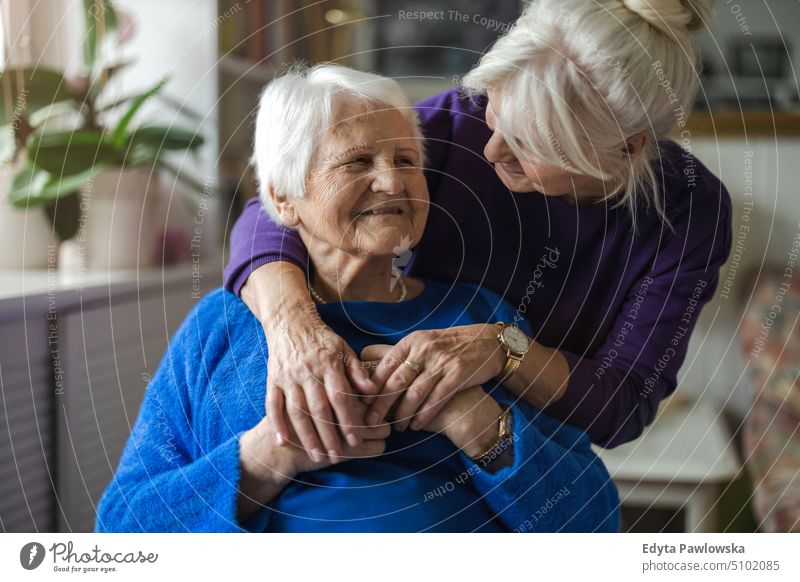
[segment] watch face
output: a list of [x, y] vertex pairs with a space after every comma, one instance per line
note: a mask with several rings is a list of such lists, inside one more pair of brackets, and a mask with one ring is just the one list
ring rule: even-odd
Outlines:
[[506, 326], [503, 331], [503, 338], [509, 347], [513, 352], [522, 353], [526, 352], [529, 346], [530, 342], [527, 336], [517, 326]]

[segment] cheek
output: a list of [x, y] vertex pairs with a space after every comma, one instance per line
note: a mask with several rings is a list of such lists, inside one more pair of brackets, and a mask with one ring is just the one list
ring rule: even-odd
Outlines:
[[303, 223], [308, 232], [317, 238], [328, 240], [329, 242], [338, 241], [348, 230], [353, 228], [350, 215], [354, 202], [350, 194], [354, 181], [330, 177], [314, 184], [313, 190], [309, 191], [307, 199], [303, 205], [303, 210], [301, 216]]
[[546, 188], [549, 187], [559, 188], [564, 184], [567, 178], [567, 173], [562, 169], [549, 165], [526, 162], [522, 162], [523, 170], [530, 180]]

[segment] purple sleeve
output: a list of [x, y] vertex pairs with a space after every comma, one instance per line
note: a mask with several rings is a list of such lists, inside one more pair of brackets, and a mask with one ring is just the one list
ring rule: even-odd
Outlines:
[[252, 271], [263, 265], [276, 260], [292, 262], [303, 269], [307, 266], [307, 252], [298, 233], [274, 222], [270, 216], [262, 211], [260, 199], [254, 198], [247, 203], [242, 214], [233, 227], [230, 238], [230, 258], [224, 272], [224, 287], [237, 295]]
[[677, 375], [687, 353], [688, 342], [703, 305], [712, 298], [717, 285], [719, 269], [727, 259], [731, 244], [730, 208], [723, 203], [714, 213], [719, 216], [710, 229], [701, 225], [710, 214], [696, 209], [689, 224], [698, 226], [693, 233], [686, 226], [674, 234], [659, 254], [651, 269], [629, 293], [621, 311], [617, 315], [611, 332], [594, 354], [575, 354], [563, 351], [570, 368], [568, 388], [560, 400], [545, 408], [548, 414], [586, 430], [594, 443], [609, 448], [634, 440], [655, 417], [660, 401], [673, 392], [677, 384]]

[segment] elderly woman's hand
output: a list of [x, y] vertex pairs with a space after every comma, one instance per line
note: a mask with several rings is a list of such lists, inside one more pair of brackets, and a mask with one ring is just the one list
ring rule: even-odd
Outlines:
[[272, 420], [278, 443], [285, 446], [290, 440], [290, 427], [296, 434], [294, 442], [300, 443], [317, 462], [328, 456], [336, 458], [343, 450], [343, 439], [351, 446], [356, 445], [361, 435], [355, 425], [363, 424], [353, 405], [353, 392], [373, 393], [376, 389], [360, 362], [346, 342], [328, 327], [320, 318], [313, 303], [290, 292], [294, 278], [296, 287], [305, 289], [304, 274], [294, 266], [281, 263], [271, 263], [253, 271], [242, 289], [242, 298], [261, 321], [268, 342], [269, 352], [266, 394], [266, 413]]
[[[385, 423], [377, 426], [362, 428], [362, 439], [355, 447], [345, 444], [340, 455], [335, 458], [326, 455], [318, 461], [311, 458], [303, 447], [298, 444], [298, 436], [289, 424], [287, 436], [290, 444], [286, 446], [279, 446], [274, 437], [275, 427], [270, 418], [265, 416], [256, 426], [242, 434], [240, 441], [240, 477], [237, 515], [240, 522], [245, 520], [262, 506], [278, 495], [299, 473], [319, 470], [350, 459], [375, 457], [385, 453], [385, 440], [391, 432], [391, 426]], [[367, 406], [354, 396], [354, 409], [358, 419], [363, 419]]]
[[499, 418], [502, 412], [501, 406], [479, 386], [474, 386], [460, 391], [447, 401], [440, 411], [430, 422], [423, 426], [422, 430], [443, 434], [457, 447], [469, 456], [474, 457], [487, 450], [497, 439], [499, 432]]
[[422, 429], [439, 414], [451, 398], [466, 388], [487, 383], [501, 373], [506, 357], [497, 340], [497, 327], [492, 324], [475, 324], [439, 330], [424, 330], [411, 333], [391, 348], [379, 345], [369, 346], [362, 351], [362, 360], [381, 360], [371, 378], [381, 392], [373, 399], [367, 418], [367, 424], [380, 424], [394, 406], [395, 429], [403, 431], [410, 424], [412, 430]]

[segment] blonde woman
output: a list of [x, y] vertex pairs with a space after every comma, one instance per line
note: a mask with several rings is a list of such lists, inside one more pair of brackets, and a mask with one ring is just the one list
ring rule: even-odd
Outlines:
[[[262, 212], [259, 200], [250, 203], [233, 230], [225, 286], [241, 296], [263, 324], [271, 352], [266, 406], [281, 441], [296, 433], [302, 447], [336, 453], [360, 440], [351, 422], [350, 392], [369, 396], [368, 422], [376, 425], [388, 418], [397, 430], [423, 430], [458, 391], [499, 378], [510, 392], [549, 415], [587, 431], [593, 441], [608, 448], [638, 437], [655, 416], [660, 400], [672, 393], [700, 309], [711, 297], [730, 247], [730, 199], [723, 185], [691, 153], [691, 135], [684, 125], [697, 89], [696, 58], [690, 36], [711, 18], [712, 0], [543, 0], [530, 4], [509, 32], [485, 54], [460, 87], [415, 104], [427, 142], [426, 176], [431, 196], [430, 216], [423, 238], [410, 255], [406, 241], [394, 241], [398, 263], [408, 274], [483, 285], [497, 292], [517, 308], [514, 317], [500, 325], [467, 325], [410, 333], [390, 349], [368, 347], [360, 354], [314, 317], [307, 279], [308, 251], [296, 233], [277, 224]], [[297, 148], [277, 148], [274, 167], [290, 170]], [[338, 298], [336, 285], [317, 290], [317, 301]], [[381, 358], [372, 377], [360, 362]], [[297, 195], [299, 187], [286, 180], [285, 195]], [[673, 130], [680, 136], [680, 145], [666, 138]], [[371, 164], [370, 152], [364, 152], [364, 164]], [[533, 335], [520, 333], [529, 325]]]

